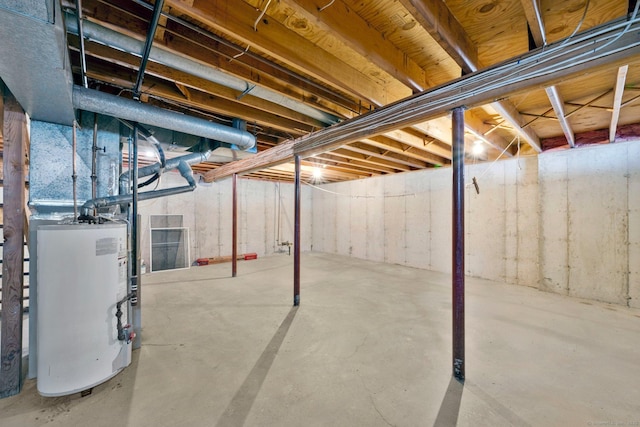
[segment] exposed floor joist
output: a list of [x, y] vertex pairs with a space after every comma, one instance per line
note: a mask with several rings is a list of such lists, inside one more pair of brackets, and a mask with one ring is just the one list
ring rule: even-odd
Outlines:
[[[600, 67], [617, 65], [640, 53], [640, 42], [633, 37], [633, 32], [640, 24], [634, 23], [627, 32], [620, 34], [620, 24], [614, 24], [587, 32], [570, 44], [572, 48], [558, 51], [534, 51], [520, 58], [517, 63], [509, 63], [467, 76], [445, 87], [425, 92], [351, 120], [346, 121], [319, 132], [302, 137], [298, 140], [283, 142], [277, 153], [273, 152], [258, 159], [246, 159], [211, 172], [206, 175], [207, 180], [219, 179], [233, 173], [241, 173], [287, 161], [295, 153], [305, 156], [313, 155], [362, 138], [373, 136], [420, 122], [432, 117], [437, 117], [458, 106], [475, 106], [524, 90], [542, 86], [548, 87], [561, 79], [590, 70], [594, 72]], [[517, 67], [520, 71], [525, 64], [527, 71], [520, 74], [520, 78], [505, 85], [499, 82], [509, 78]], [[461, 100], [457, 95], [463, 89], [469, 95]], [[555, 55], [553, 60], [542, 60], [550, 52]]]

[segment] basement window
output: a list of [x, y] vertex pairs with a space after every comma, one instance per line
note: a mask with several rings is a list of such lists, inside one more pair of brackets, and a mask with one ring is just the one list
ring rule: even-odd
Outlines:
[[150, 264], [151, 272], [179, 269], [185, 269], [190, 267], [189, 240], [189, 228], [183, 226], [183, 219], [182, 215], [150, 215]]

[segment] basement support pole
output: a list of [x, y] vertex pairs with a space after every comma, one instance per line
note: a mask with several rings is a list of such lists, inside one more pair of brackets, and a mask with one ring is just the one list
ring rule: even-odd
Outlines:
[[461, 106], [452, 110], [452, 134], [453, 138], [452, 153], [453, 185], [453, 195], [452, 206], [453, 210], [452, 223], [453, 236], [452, 267], [452, 311], [453, 341], [452, 345], [453, 367], [453, 375], [458, 381], [463, 382], [465, 378], [465, 316], [464, 300], [465, 276], [464, 219], [464, 110]]
[[24, 255], [25, 191], [25, 157], [27, 130], [26, 115], [15, 98], [0, 80], [0, 126], [4, 140], [3, 157], [3, 180], [4, 220], [3, 231], [4, 237], [2, 271], [2, 291], [0, 295], [2, 302], [0, 356], [0, 399], [18, 394], [22, 387], [23, 286], [24, 269], [23, 265]]
[[132, 263], [131, 270], [132, 274], [131, 281], [131, 291], [136, 295], [131, 299], [132, 311], [132, 324], [135, 335], [132, 348], [136, 349], [141, 347], [141, 306], [140, 259], [139, 219], [138, 206], [138, 123], [134, 123], [132, 139], [133, 137], [132, 150], [132, 160], [129, 167], [132, 172], [131, 182], [132, 184], [132, 216], [131, 221]]
[[300, 303], [300, 250], [300, 234], [301, 230], [300, 228], [301, 188], [301, 179], [300, 181], [301, 164], [300, 155], [295, 155], [295, 177], [294, 190], [295, 194], [294, 223], [294, 306], [298, 306]]
[[237, 174], [233, 174], [232, 177], [232, 277], [237, 277]]

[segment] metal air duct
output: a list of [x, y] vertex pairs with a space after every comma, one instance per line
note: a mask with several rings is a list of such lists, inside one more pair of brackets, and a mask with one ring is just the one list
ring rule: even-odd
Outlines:
[[[222, 72], [212, 67], [154, 46], [150, 49], [149, 59], [175, 69], [232, 89], [249, 93], [253, 96], [285, 107], [327, 124], [334, 124], [340, 121], [337, 117], [309, 106], [268, 89], [253, 84], [231, 75]], [[114, 48], [138, 55], [142, 53], [145, 44], [141, 41], [86, 20], [83, 24], [83, 31], [86, 38]], [[67, 13], [66, 26], [69, 33], [78, 34], [77, 22], [74, 15]]]
[[75, 108], [101, 114], [181, 132], [204, 137], [236, 145], [240, 149], [247, 150], [253, 148], [256, 143], [255, 136], [248, 132], [204, 120], [113, 95], [75, 85], [73, 89], [73, 104]]

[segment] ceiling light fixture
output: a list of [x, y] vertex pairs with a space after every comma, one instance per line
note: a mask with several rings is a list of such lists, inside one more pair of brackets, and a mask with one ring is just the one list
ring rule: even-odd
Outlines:
[[484, 147], [482, 141], [478, 140], [474, 141], [472, 151], [472, 152], [474, 156], [479, 156], [484, 153]]

